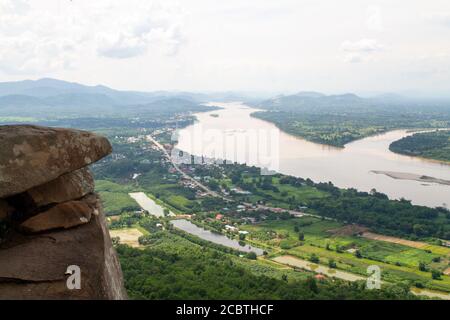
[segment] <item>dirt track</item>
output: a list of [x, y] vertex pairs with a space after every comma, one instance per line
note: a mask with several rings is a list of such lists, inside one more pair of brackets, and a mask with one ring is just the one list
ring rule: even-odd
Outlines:
[[429, 245], [423, 242], [422, 242], [407, 240], [399, 238], [387, 236], [382, 235], [369, 232], [365, 232], [361, 235], [365, 238], [393, 243], [399, 244], [415, 248], [422, 249], [424, 248]]

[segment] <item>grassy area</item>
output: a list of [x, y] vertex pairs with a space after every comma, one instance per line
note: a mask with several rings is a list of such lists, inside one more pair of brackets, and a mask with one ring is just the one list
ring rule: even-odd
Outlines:
[[160, 199], [156, 198], [153, 194], [147, 193], [146, 194], [147, 196], [152, 199], [156, 203], [162, 207], [167, 209], [177, 214], [181, 214], [183, 212], [181, 211], [175, 207], [166, 202], [165, 202]]
[[[450, 292], [450, 277], [442, 275], [441, 280], [433, 280], [429, 271], [434, 270], [444, 271], [449, 265], [450, 249], [430, 245], [431, 248], [438, 247], [440, 251], [431, 252], [427, 249], [419, 249], [382, 241], [378, 241], [350, 235], [336, 235], [331, 232], [344, 226], [338, 222], [323, 220], [311, 217], [305, 217], [296, 219], [266, 222], [256, 225], [245, 225], [240, 228], [250, 232], [249, 238], [255, 246], [262, 245], [266, 248], [270, 248], [270, 257], [283, 254], [288, 254], [305, 259], [309, 259], [314, 255], [318, 257], [321, 263], [326, 264], [333, 260], [339, 269], [362, 275], [367, 275], [366, 270], [369, 265], [379, 265], [382, 270], [382, 276], [385, 281], [394, 282], [410, 281], [413, 285], [419, 283], [428, 288]], [[423, 263], [428, 271], [419, 271], [419, 263]], [[304, 240], [299, 239], [299, 233], [303, 234]], [[358, 250], [359, 257], [355, 256]]]
[[144, 173], [142, 177], [139, 178], [139, 184], [147, 193], [151, 193], [155, 198], [160, 200], [169, 205], [173, 210], [184, 212], [191, 212], [196, 205], [195, 196], [195, 192], [189, 189], [181, 187], [178, 183], [178, 179], [175, 175], [173, 177], [166, 173], [162, 174], [157, 168], [150, 168], [152, 169]]
[[139, 243], [139, 237], [145, 235], [140, 229], [136, 228], [126, 228], [122, 229], [118, 229], [110, 230], [110, 234], [111, 238], [119, 238], [120, 243], [128, 245], [132, 247], [137, 248], [141, 246]]
[[[280, 183], [280, 177], [278, 176], [271, 177], [271, 188], [266, 189], [262, 186], [255, 184], [255, 177], [251, 175], [246, 175], [244, 174], [242, 179], [247, 188], [243, 188], [247, 190], [250, 184], [254, 188], [251, 195], [236, 195], [235, 199], [243, 200], [254, 203], [258, 201], [264, 201], [269, 206], [278, 207], [286, 209], [292, 209], [292, 203], [304, 203], [316, 199], [320, 199], [330, 196], [325, 192], [321, 191], [314, 187], [305, 185], [303, 186], [294, 186], [287, 184]], [[232, 183], [230, 179], [222, 179], [218, 182], [225, 185], [229, 188], [233, 188], [237, 186]]]
[[96, 180], [96, 190], [100, 195], [106, 215], [118, 215], [124, 212], [131, 211], [139, 210], [140, 208], [137, 203], [127, 194], [133, 190], [130, 186], [118, 184], [107, 180]]
[[179, 235], [166, 231], [159, 231], [151, 234], [149, 245], [140, 250], [130, 248], [126, 246], [118, 246], [117, 250], [119, 255], [124, 275], [126, 287], [130, 298], [145, 299], [304, 299], [334, 299], [338, 297], [342, 299], [378, 299], [413, 298], [403, 287], [384, 287], [380, 290], [365, 290], [364, 283], [349, 283], [342, 281], [317, 281], [311, 277], [312, 273], [304, 271], [296, 271], [281, 264], [261, 259], [253, 260], [224, 253], [206, 245], [198, 245]]

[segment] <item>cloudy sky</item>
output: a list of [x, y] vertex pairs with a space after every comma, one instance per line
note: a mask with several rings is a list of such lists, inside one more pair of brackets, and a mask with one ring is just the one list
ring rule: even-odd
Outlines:
[[450, 94], [450, 1], [446, 0], [234, 0], [219, 1], [207, 0], [159, 1], [137, 0], [0, 0], [0, 81], [5, 81], [51, 77], [88, 84], [104, 84], [118, 89], [153, 90], [226, 91], [230, 90], [276, 92], [293, 92], [303, 90], [315, 90], [329, 93], [348, 92], [365, 93], [396, 92], [435, 95]]

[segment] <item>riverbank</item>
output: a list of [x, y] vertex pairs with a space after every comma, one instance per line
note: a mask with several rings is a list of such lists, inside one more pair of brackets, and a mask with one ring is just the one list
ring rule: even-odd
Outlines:
[[[134, 193], [129, 193], [129, 196], [135, 200], [139, 205], [143, 209], [149, 212], [149, 214], [153, 215], [157, 217], [164, 217], [164, 208], [163, 208], [154, 201], [147, 196], [144, 192], [138, 192]], [[169, 211], [169, 216], [174, 216], [173, 212]]]
[[393, 152], [407, 156], [418, 157], [424, 159], [428, 159], [449, 165], [450, 163], [450, 128], [436, 130], [418, 132], [394, 142], [388, 148]]
[[236, 240], [230, 239], [223, 235], [218, 233], [214, 233], [208, 230], [201, 228], [189, 221], [184, 219], [177, 220], [172, 220], [171, 224], [176, 228], [183, 231], [207, 241], [236, 250], [242, 252], [246, 253], [253, 252], [258, 256], [263, 255], [263, 250], [249, 245], [242, 245]]
[[390, 177], [394, 179], [416, 181], [426, 183], [434, 183], [444, 185], [449, 185], [450, 187], [450, 180], [446, 180], [433, 177], [430, 177], [425, 175], [421, 175], [410, 173], [402, 172], [382, 171], [372, 170], [371, 172], [375, 173], [376, 174], [382, 174]]

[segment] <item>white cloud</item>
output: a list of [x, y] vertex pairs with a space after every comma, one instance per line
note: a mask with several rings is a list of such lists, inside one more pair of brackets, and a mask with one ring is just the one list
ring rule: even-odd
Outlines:
[[434, 23], [448, 27], [450, 27], [450, 12], [436, 12], [434, 13], [426, 14], [425, 17], [426, 20], [431, 22]]
[[147, 42], [143, 39], [134, 35], [126, 34], [118, 34], [111, 37], [105, 35], [99, 39], [99, 45], [97, 51], [99, 55], [111, 58], [116, 58], [120, 59], [129, 58], [141, 55], [147, 51]]
[[7, 1], [1, 1], [0, 4], [0, 14], [8, 13], [13, 14], [21, 14], [28, 11], [30, 9], [29, 4], [27, 0], [15, 0], [13, 1], [9, 0]]
[[[111, 31], [109, 26], [99, 33], [97, 38], [98, 42], [97, 51], [99, 55], [111, 58], [130, 58], [144, 54], [151, 48], [155, 50], [159, 50], [164, 54], [171, 55], [177, 53], [179, 48], [184, 42], [184, 35], [180, 32], [183, 21], [184, 14], [178, 6], [164, 6], [158, 3], [143, 1], [138, 1], [140, 7], [135, 11], [130, 14], [123, 14], [118, 16], [118, 20], [114, 22], [114, 30]], [[110, 9], [115, 11], [123, 6], [123, 2], [118, 2], [116, 8]], [[105, 14], [106, 17], [111, 16], [111, 14]]]
[[73, 36], [72, 25], [66, 23], [62, 24], [67, 28], [65, 36], [57, 36], [56, 31], [62, 23], [61, 18], [52, 15], [46, 12], [40, 11], [37, 16], [31, 6], [31, 2], [27, 0], [0, 0], [0, 70], [9, 74], [18, 74], [45, 73], [62, 68], [67, 68], [75, 58], [74, 49], [76, 46], [77, 37]]
[[383, 21], [381, 8], [377, 6], [371, 6], [367, 8], [367, 14], [366, 25], [369, 31], [377, 31], [379, 32], [383, 30]]
[[[24, 78], [53, 77], [91, 84], [103, 84], [121, 89], [156, 90], [262, 90], [296, 91], [307, 88], [327, 92], [366, 90], [425, 89], [431, 92], [438, 90], [448, 92], [449, 60], [433, 56], [437, 52], [445, 51], [448, 46], [450, 19], [450, 0], [398, 0], [394, 1], [354, 0], [341, 1], [285, 0], [272, 1], [250, 0], [228, 0], [224, 1], [190, 0], [0, 0], [0, 81], [20, 80]], [[409, 70], [428, 73], [428, 78], [408, 76], [400, 79], [398, 75]], [[354, 72], [349, 64], [341, 63], [344, 59], [355, 66], [365, 72]], [[427, 61], [417, 60], [421, 56], [430, 56]]]
[[8, 74], [46, 74], [78, 65], [85, 57], [98, 55], [104, 57], [122, 59], [130, 58], [142, 55], [151, 50], [167, 55], [176, 54], [184, 41], [184, 36], [181, 32], [184, 14], [177, 5], [168, 6], [156, 1], [130, 0], [126, 1], [112, 0], [98, 0], [91, 2], [74, 1], [66, 3], [62, 6], [59, 0], [49, 0], [47, 4], [25, 0], [0, 0], [0, 70]]
[[385, 47], [379, 43], [376, 39], [362, 39], [356, 42], [346, 41], [342, 43], [342, 48], [344, 51], [351, 52], [361, 52], [370, 53], [380, 51]]
[[367, 60], [371, 57], [376, 53], [381, 51], [384, 49], [384, 45], [380, 44], [376, 39], [363, 39], [354, 42], [350, 41], [344, 41], [341, 45], [341, 50], [345, 52], [345, 56], [344, 57], [346, 62], [355, 63], [363, 62]]

